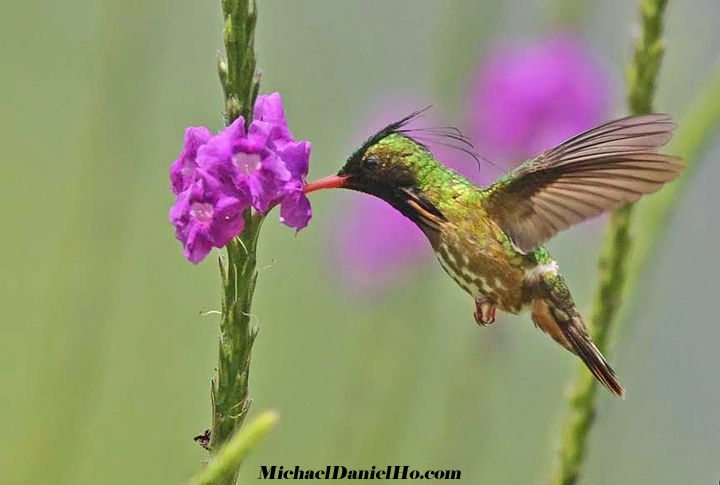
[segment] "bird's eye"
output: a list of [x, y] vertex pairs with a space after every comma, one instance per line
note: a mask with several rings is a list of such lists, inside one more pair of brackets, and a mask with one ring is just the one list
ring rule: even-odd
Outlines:
[[376, 169], [380, 164], [380, 162], [378, 158], [373, 156], [371, 156], [366, 159], [365, 158], [364, 164], [365, 168], [372, 170]]

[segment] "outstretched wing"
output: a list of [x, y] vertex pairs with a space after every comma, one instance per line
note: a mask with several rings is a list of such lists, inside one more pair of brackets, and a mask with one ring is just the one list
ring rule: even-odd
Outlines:
[[658, 154], [657, 150], [669, 141], [676, 126], [671, 117], [664, 114], [652, 114], [624, 118], [612, 121], [578, 135], [528, 161], [487, 189], [486, 207], [494, 214], [503, 229], [518, 249], [524, 252], [530, 252], [561, 231], [584, 220], [638, 199], [645, 194], [655, 192], [668, 182], [676, 178], [683, 168], [682, 160], [674, 156]]

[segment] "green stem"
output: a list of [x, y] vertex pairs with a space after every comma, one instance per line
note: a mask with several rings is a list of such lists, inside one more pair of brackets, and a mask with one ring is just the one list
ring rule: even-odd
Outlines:
[[[685, 169], [678, 180], [650, 198], [647, 204], [643, 202], [638, 207], [639, 214], [637, 235], [634, 245], [633, 256], [629, 266], [625, 294], [630, 295], [635, 293], [643, 268], [648, 256], [662, 239], [660, 235], [666, 227], [673, 208], [686, 189], [688, 181], [698, 166], [703, 149], [716, 130], [720, 121], [720, 62], [718, 66], [699, 92], [685, 115], [681, 117], [677, 132], [672, 141], [669, 152], [681, 157], [685, 164]], [[625, 319], [622, 313], [621, 320]]]
[[243, 116], [248, 126], [251, 122], [254, 104], [258, 94], [259, 86], [259, 74], [256, 69], [256, 58], [254, 48], [255, 29], [257, 17], [257, 9], [256, 0], [222, 0], [222, 7], [224, 18], [223, 36], [224, 40], [226, 60], [219, 62], [219, 73], [226, 100], [226, 117], [228, 125], [239, 116]]
[[263, 413], [241, 429], [234, 433], [230, 440], [224, 445], [203, 470], [198, 473], [191, 481], [189, 485], [211, 485], [221, 483], [226, 483], [230, 479], [234, 480], [234, 476], [245, 458], [267, 435], [275, 425], [278, 419], [277, 414], [271, 410]]
[[[613, 213], [606, 233], [603, 250], [599, 262], [599, 284], [590, 320], [590, 327], [593, 339], [600, 350], [607, 353], [609, 337], [616, 323], [617, 314], [621, 304], [631, 246], [630, 228], [634, 205], [625, 205]], [[663, 16], [668, 0], [643, 0], [640, 5], [642, 30], [635, 47], [634, 57], [628, 71], [628, 101], [630, 114], [643, 114], [651, 112], [657, 76], [664, 52], [662, 41]], [[589, 435], [594, 422], [597, 383], [584, 368], [580, 374], [579, 381], [573, 390], [570, 399], [570, 411], [565, 426], [560, 457], [560, 469], [553, 482], [558, 485], [572, 485], [577, 483], [586, 454]]]
[[246, 226], [242, 233], [227, 245], [227, 263], [220, 262], [223, 291], [223, 299], [217, 375], [212, 387], [213, 423], [210, 448], [214, 451], [218, 449], [243, 422], [247, 414], [251, 401], [248, 396], [248, 386], [251, 351], [257, 332], [251, 321], [251, 305], [257, 278], [256, 265], [256, 249], [262, 218], [259, 214], [246, 213]]
[[[251, 321], [251, 305], [257, 277], [256, 264], [256, 248], [263, 216], [248, 209], [244, 215], [245, 225], [243, 232], [226, 246], [227, 254], [227, 263], [220, 262], [223, 295], [217, 375], [212, 384], [212, 399], [213, 413], [210, 449], [214, 459], [224, 449], [224, 445], [241, 426], [247, 414], [251, 401], [248, 395], [248, 387], [251, 351], [257, 332]], [[251, 121], [252, 113], [259, 86], [254, 49], [254, 36], [257, 14], [255, 0], [223, 0], [224, 28], [223, 32], [226, 60], [220, 60], [218, 70], [225, 97], [226, 120], [229, 124], [242, 115], [248, 125]], [[213, 482], [219, 484], [235, 484], [239, 466], [238, 461], [228, 473], [224, 473]]]

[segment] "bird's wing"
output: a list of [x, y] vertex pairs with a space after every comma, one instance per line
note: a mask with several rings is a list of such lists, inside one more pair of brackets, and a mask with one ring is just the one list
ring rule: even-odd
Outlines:
[[682, 160], [674, 156], [658, 154], [657, 150], [669, 141], [676, 126], [671, 117], [665, 113], [627, 117], [610, 122], [580, 134], [526, 162], [488, 188], [484, 203], [519, 250], [525, 252], [531, 251], [559, 232], [584, 220], [638, 199], [645, 194], [655, 192], [664, 184], [676, 178], [683, 168]]

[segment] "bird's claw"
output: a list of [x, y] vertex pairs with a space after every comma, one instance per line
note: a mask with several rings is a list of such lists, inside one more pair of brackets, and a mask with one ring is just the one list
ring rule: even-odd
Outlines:
[[474, 315], [477, 324], [484, 327], [494, 323], [496, 315], [496, 307], [492, 299], [485, 297], [476, 301], [476, 308]]

